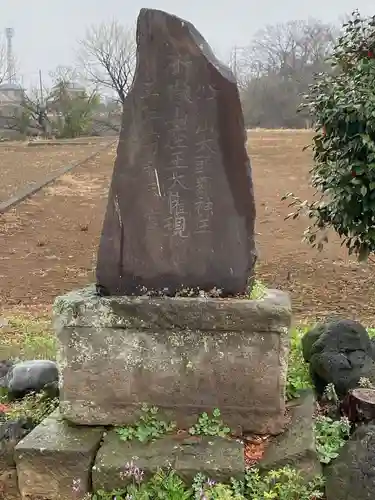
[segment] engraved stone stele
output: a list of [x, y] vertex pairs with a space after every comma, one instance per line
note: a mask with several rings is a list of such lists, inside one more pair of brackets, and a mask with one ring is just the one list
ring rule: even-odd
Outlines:
[[218, 287], [225, 296], [243, 293], [252, 274], [256, 256], [254, 240], [255, 211], [251, 168], [245, 145], [246, 134], [237, 85], [233, 73], [216, 59], [207, 43], [191, 23], [158, 10], [142, 9], [138, 18], [137, 35], [137, 65], [132, 87], [124, 103], [122, 126], [97, 260], [97, 288], [104, 295], [140, 295], [147, 291], [161, 291], [172, 296], [181, 288], [192, 288], [208, 291]]

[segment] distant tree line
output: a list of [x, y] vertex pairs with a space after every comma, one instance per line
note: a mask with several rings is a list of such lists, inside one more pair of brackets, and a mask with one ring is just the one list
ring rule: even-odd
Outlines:
[[[74, 137], [87, 134], [109, 132], [118, 133], [121, 121], [121, 108], [132, 83], [135, 67], [135, 31], [114, 21], [90, 27], [78, 43], [77, 60], [74, 67], [58, 67], [49, 75], [53, 82], [50, 88], [37, 88], [24, 93], [21, 105], [11, 113], [4, 106], [0, 106], [0, 118], [3, 125], [5, 113], [7, 127], [27, 134], [31, 129], [44, 135], [54, 134], [63, 137]], [[316, 73], [328, 71], [331, 66], [326, 62], [333, 49], [340, 31], [337, 26], [314, 19], [292, 21], [266, 27], [256, 33], [248, 46], [233, 51], [230, 64], [237, 77], [240, 89], [246, 125], [250, 127], [275, 128], [305, 128], [311, 125], [310, 118], [305, 112], [297, 113], [302, 94], [306, 93]], [[0, 82], [6, 78], [5, 53], [0, 45]], [[77, 84], [82, 89], [79, 93], [76, 88]]]
[[[240, 89], [246, 125], [250, 127], [277, 128], [305, 128], [311, 126], [311, 118], [304, 112], [296, 113], [301, 101], [301, 95], [307, 92], [309, 86], [313, 81], [314, 74], [331, 69], [327, 59], [332, 51], [340, 32], [340, 27], [311, 18], [307, 20], [297, 20], [266, 27], [256, 33], [248, 46], [236, 50], [229, 63], [237, 77]], [[116, 21], [110, 24], [103, 24], [91, 27], [80, 42], [80, 67], [84, 69], [91, 83], [101, 88], [110, 89], [116, 97], [119, 103], [123, 102], [132, 82], [135, 65], [135, 40], [134, 31], [123, 26]]]
[[248, 127], [275, 128], [305, 128], [311, 126], [310, 117], [305, 113], [296, 113], [301, 101], [301, 95], [307, 93], [309, 85], [313, 83], [314, 74], [329, 71], [331, 67], [327, 61], [333, 49], [339, 34], [339, 29], [335, 26], [316, 19], [309, 19], [305, 21], [298, 20], [272, 26], [268, 26], [256, 33], [250, 45], [239, 50], [236, 59], [236, 66], [234, 70], [237, 74], [240, 86], [245, 120]]

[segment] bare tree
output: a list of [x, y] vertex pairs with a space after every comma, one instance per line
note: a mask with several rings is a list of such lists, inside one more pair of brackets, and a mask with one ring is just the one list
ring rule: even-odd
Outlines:
[[313, 74], [326, 70], [328, 66], [326, 61], [332, 49], [339, 31], [335, 26], [311, 18], [306, 21], [298, 20], [266, 27], [256, 33], [250, 45], [241, 51], [242, 56], [239, 60], [240, 70], [245, 83], [242, 87], [242, 95], [246, 120], [249, 126], [284, 127], [304, 127], [307, 119], [301, 114], [297, 114], [297, 108], [300, 102], [300, 94], [306, 92], [309, 84], [313, 82]]
[[[13, 60], [13, 68], [8, 68], [7, 61], [7, 53], [6, 44], [4, 39], [0, 39], [0, 85], [5, 79], [10, 79], [14, 77], [15, 66], [15, 62]], [[13, 73], [9, 74], [9, 72], [10, 71]]]
[[309, 66], [324, 62], [331, 51], [337, 36], [338, 31], [336, 27], [313, 18], [306, 20], [289, 21], [283, 24], [269, 25], [256, 33], [250, 45], [247, 49], [244, 61], [252, 72], [256, 71], [256, 76], [276, 73], [288, 76]]
[[103, 23], [98, 26], [93, 26], [87, 30], [85, 38], [80, 41], [79, 62], [87, 76], [88, 80], [99, 88], [108, 89], [116, 93], [120, 102], [123, 103], [132, 83], [135, 66], [136, 47], [134, 30], [126, 27], [113, 20], [110, 24]]
[[53, 84], [55, 85], [62, 82], [66, 84], [69, 83], [80, 82], [83, 78], [82, 74], [76, 67], [70, 66], [58, 65], [55, 69], [49, 72], [49, 75], [52, 80]]
[[46, 98], [40, 93], [40, 89], [34, 88], [29, 93], [23, 92], [22, 101], [16, 105], [9, 106], [7, 114], [3, 117], [7, 129], [19, 132], [23, 134], [43, 135], [44, 137], [48, 137], [51, 135], [52, 127], [47, 112], [45, 104]]
[[23, 134], [41, 135], [48, 138], [54, 135], [59, 137], [70, 138], [88, 134], [91, 130], [95, 112], [99, 106], [100, 97], [95, 90], [88, 91], [83, 87], [75, 88], [71, 86], [72, 80], [72, 74], [69, 68], [59, 67], [51, 73], [53, 84], [52, 88], [35, 88], [28, 92], [24, 92], [20, 102], [9, 107], [7, 116], [3, 116], [7, 129], [19, 132]]

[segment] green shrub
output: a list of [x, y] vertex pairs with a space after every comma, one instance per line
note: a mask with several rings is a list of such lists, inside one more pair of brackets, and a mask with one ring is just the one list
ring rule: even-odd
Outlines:
[[291, 333], [287, 381], [286, 396], [288, 400], [298, 397], [299, 391], [304, 389], [311, 388], [311, 381], [309, 373], [308, 364], [304, 361], [302, 353], [301, 340], [302, 336], [308, 330], [306, 328], [293, 329]]
[[259, 280], [255, 280], [252, 288], [250, 292], [249, 298], [253, 300], [259, 300], [263, 298], [266, 294], [267, 291], [267, 287], [260, 281]]
[[142, 407], [142, 411], [138, 421], [132, 426], [118, 427], [116, 431], [120, 437], [120, 439], [125, 441], [135, 439], [141, 442], [147, 442], [159, 438], [175, 429], [176, 427], [175, 423], [171, 422], [166, 422], [158, 417], [158, 408], [154, 407], [149, 407], [145, 403]]
[[314, 202], [302, 201], [291, 193], [283, 197], [292, 199], [291, 205], [297, 210], [289, 215], [295, 218], [302, 213], [309, 217], [311, 224], [305, 232], [305, 240], [320, 249], [327, 240], [326, 235], [321, 236], [321, 229], [333, 229], [339, 235], [351, 254], [356, 254], [359, 260], [365, 260], [369, 254], [375, 251], [375, 76], [375, 17], [363, 18], [356, 11], [346, 24], [331, 57], [332, 71], [317, 75], [314, 83], [305, 97], [303, 107], [307, 109], [314, 121], [316, 133], [313, 138], [314, 165], [311, 171], [312, 177], [312, 184], [319, 196]]
[[110, 492], [98, 491], [92, 496], [92, 500], [154, 500], [158, 499], [173, 500], [298, 500], [317, 500], [323, 497], [323, 480], [320, 476], [307, 484], [300, 473], [288, 467], [275, 471], [271, 471], [263, 475], [256, 469], [251, 469], [246, 472], [243, 480], [233, 480], [228, 484], [217, 483], [207, 478], [202, 473], [196, 476], [191, 487], [186, 486], [176, 472], [170, 469], [166, 471], [160, 470], [147, 482], [140, 481], [140, 470], [133, 465], [128, 469], [130, 474], [134, 471], [132, 483], [127, 487]]
[[285, 467], [281, 469], [269, 472], [265, 475], [261, 475], [257, 469], [252, 469], [246, 473], [244, 489], [245, 498], [256, 500], [264, 500], [268, 499], [283, 500], [315, 500], [323, 497], [322, 489], [323, 485], [322, 477], [318, 477], [314, 480], [308, 483], [304, 479], [299, 472], [289, 467]]
[[343, 446], [350, 435], [350, 422], [345, 418], [336, 421], [328, 417], [322, 416], [316, 418], [315, 423], [315, 435], [316, 447], [321, 463], [326, 464], [330, 463], [334, 459], [338, 457], [340, 448]]
[[214, 409], [211, 416], [205, 412], [200, 415], [196, 424], [194, 424], [189, 430], [190, 435], [212, 436], [219, 436], [224, 437], [228, 435], [231, 431], [231, 429], [225, 425], [221, 419], [221, 413], [219, 409]]
[[5, 415], [6, 420], [16, 420], [23, 418], [30, 420], [35, 425], [37, 425], [45, 418], [56, 409], [59, 403], [58, 397], [51, 399], [46, 393], [42, 392], [36, 394], [32, 393], [25, 396], [23, 399], [11, 402], [7, 405], [7, 409]]

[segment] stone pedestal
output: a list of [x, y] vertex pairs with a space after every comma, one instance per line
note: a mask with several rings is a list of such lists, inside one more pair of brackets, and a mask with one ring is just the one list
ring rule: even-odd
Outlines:
[[58, 340], [59, 350], [58, 361], [60, 373], [60, 409], [64, 417], [73, 423], [85, 425], [127, 425], [138, 418], [142, 403], [157, 406], [166, 418], [176, 421], [180, 428], [188, 428], [202, 412], [219, 408], [223, 419], [231, 428], [240, 431], [277, 434], [282, 431], [285, 421], [285, 392], [291, 318], [291, 306], [288, 294], [270, 289], [262, 300], [202, 298], [99, 297], [91, 287], [57, 298], [54, 307], [54, 325]]

